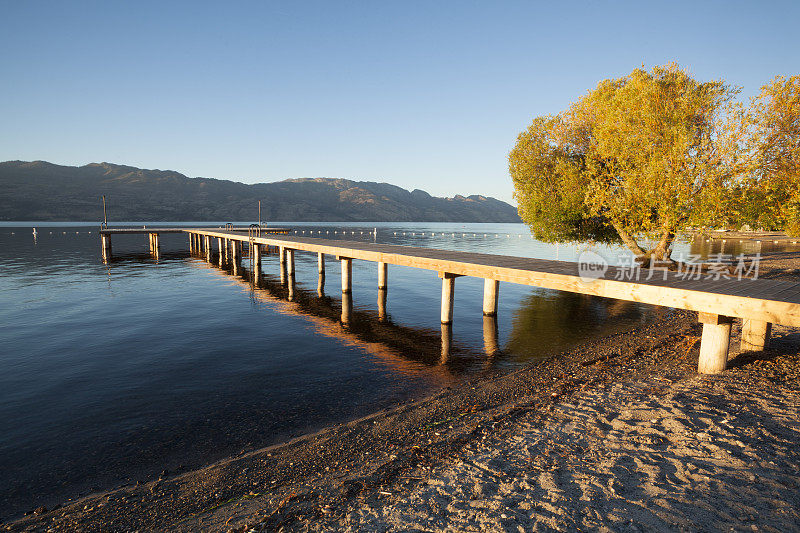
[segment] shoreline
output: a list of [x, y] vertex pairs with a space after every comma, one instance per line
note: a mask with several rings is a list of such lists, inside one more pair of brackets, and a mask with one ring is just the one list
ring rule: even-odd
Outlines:
[[[380, 509], [393, 509], [396, 513], [413, 504], [414, 495], [429, 494], [427, 488], [446, 478], [451, 486], [456, 480], [493, 470], [475, 466], [474, 456], [491, 448], [505, 450], [504, 434], [519, 437], [520, 424], [533, 424], [532, 418], [540, 417], [537, 428], [552, 426], [551, 412], [569, 412], [568, 406], [584, 401], [587, 394], [606, 400], [614, 386], [621, 384], [634, 390], [644, 384], [653, 389], [688, 386], [699, 379], [696, 373], [699, 327], [694, 313], [674, 310], [654, 322], [630, 331], [586, 342], [559, 355], [498, 377], [469, 381], [416, 402], [412, 402], [281, 444], [227, 459], [194, 471], [85, 497], [66, 506], [3, 524], [3, 530], [30, 531], [54, 529], [81, 529], [85, 531], [148, 530], [194, 531], [199, 530], [312, 530], [327, 524], [327, 529], [369, 529], [369, 524], [379, 523], [386, 528], [412, 528], [413, 522], [381, 515]], [[777, 350], [740, 357], [732, 350], [731, 369], [716, 379], [724, 383], [735, 375], [749, 372], [753, 381], [771, 365], [797, 361], [800, 342], [791, 328], [776, 327]], [[464, 463], [471, 460], [470, 473], [447, 474], [448, 470]], [[797, 254], [774, 265], [785, 270], [800, 262]], [[450, 527], [468, 530], [469, 523], [438, 522], [434, 529]], [[797, 373], [788, 374], [788, 390], [798, 385]], [[483, 522], [486, 528], [501, 528], [499, 510], [496, 524]], [[558, 529], [558, 522], [540, 524]]]

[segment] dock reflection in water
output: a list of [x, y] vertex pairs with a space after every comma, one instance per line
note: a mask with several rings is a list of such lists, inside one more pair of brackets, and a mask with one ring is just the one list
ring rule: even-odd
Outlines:
[[[252, 297], [268, 305], [271, 311], [304, 318], [314, 326], [314, 332], [361, 348], [392, 369], [409, 375], [423, 373], [429, 377], [436, 376], [438, 385], [442, 386], [456, 379], [458, 375], [471, 372], [494, 372], [508, 364], [523, 364], [545, 358], [597, 336], [600, 330], [604, 334], [619, 333], [667, 313], [668, 309], [623, 301], [560, 291], [527, 288], [530, 292], [513, 314], [512, 326], [504, 348], [500, 343], [500, 330], [497, 316], [482, 316], [482, 351], [475, 345], [454, 343], [453, 324], [440, 324], [440, 331], [404, 326], [393, 322], [387, 310], [388, 289], [377, 289], [376, 309], [354, 309], [352, 293], [341, 293], [341, 301], [325, 295], [326, 273], [318, 273], [316, 291], [299, 288], [294, 274], [287, 276], [283, 263], [279, 263], [280, 278], [235, 264], [219, 270], [209, 263], [208, 267], [235, 280], [252, 292]], [[409, 363], [423, 363], [425, 368]]]

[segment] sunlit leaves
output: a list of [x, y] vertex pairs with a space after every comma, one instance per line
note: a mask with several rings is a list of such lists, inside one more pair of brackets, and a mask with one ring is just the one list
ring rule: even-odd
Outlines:
[[635, 241], [649, 238], [656, 242], [653, 252], [658, 256], [667, 256], [675, 233], [691, 224], [697, 225], [720, 219], [724, 214], [719, 200], [737, 176], [741, 137], [746, 128], [731, 121], [736, 116], [742, 125], [741, 114], [732, 100], [738, 91], [721, 81], [699, 82], [674, 63], [648, 71], [639, 68], [626, 77], [601, 81], [598, 86], [557, 116], [537, 117], [528, 129], [521, 134], [509, 157], [509, 166], [522, 216], [537, 237], [551, 241], [622, 239], [638, 256], [646, 251]]

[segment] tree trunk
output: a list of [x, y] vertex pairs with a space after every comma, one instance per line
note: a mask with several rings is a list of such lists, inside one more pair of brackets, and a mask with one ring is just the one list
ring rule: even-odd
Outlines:
[[633, 252], [638, 262], [647, 261], [647, 254], [638, 244], [633, 237], [622, 228], [621, 225], [614, 221], [611, 221], [612, 225], [623, 242], [627, 246], [629, 250]]
[[671, 247], [675, 237], [675, 233], [670, 229], [665, 228], [662, 232], [660, 239], [656, 247], [652, 250], [651, 257], [657, 261], [663, 261], [670, 260], [671, 251]]

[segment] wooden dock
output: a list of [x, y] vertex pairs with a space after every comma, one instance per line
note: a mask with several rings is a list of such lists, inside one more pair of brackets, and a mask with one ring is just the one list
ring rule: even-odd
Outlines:
[[[140, 227], [123, 227], [111, 228], [104, 226], [100, 228], [102, 256], [104, 261], [110, 260], [112, 252], [111, 235], [148, 235], [150, 253], [158, 257], [160, 249], [160, 234], [165, 234], [186, 233], [188, 228], [193, 230], [224, 229], [228, 231], [248, 232], [248, 234], [288, 234], [291, 230], [287, 228], [272, 228], [256, 224], [246, 227], [235, 227], [229, 223], [224, 228], [219, 226], [211, 227], [195, 227], [191, 228], [183, 227], [155, 227], [147, 228], [146, 226]], [[193, 237], [190, 237], [190, 251], [193, 251]]]
[[296, 251], [318, 254], [318, 270], [321, 283], [325, 272], [325, 255], [335, 256], [341, 263], [341, 291], [349, 300], [352, 286], [352, 263], [354, 259], [377, 263], [378, 298], [379, 314], [385, 315], [388, 289], [388, 265], [408, 266], [435, 271], [442, 280], [441, 323], [452, 323], [455, 281], [460, 275], [484, 278], [483, 314], [489, 316], [496, 315], [500, 281], [695, 311], [703, 327], [698, 370], [702, 373], [715, 373], [723, 371], [727, 362], [732, 321], [736, 318], [743, 320], [742, 348], [751, 352], [767, 348], [772, 324], [800, 326], [800, 283], [759, 279], [709, 279], [705, 274], [687, 278], [673, 272], [642, 270], [638, 279], [632, 279], [631, 270], [611, 266], [595, 279], [582, 278], [577, 263], [416, 247], [289, 236], [284, 228], [258, 233], [251, 228], [181, 228], [189, 237], [191, 252], [203, 255], [211, 263], [213, 242], [217, 240], [217, 258], [220, 263], [240, 264], [243, 244], [247, 246], [254, 272], [260, 274], [262, 254], [274, 247], [278, 251], [281, 279], [294, 278], [294, 255]]

